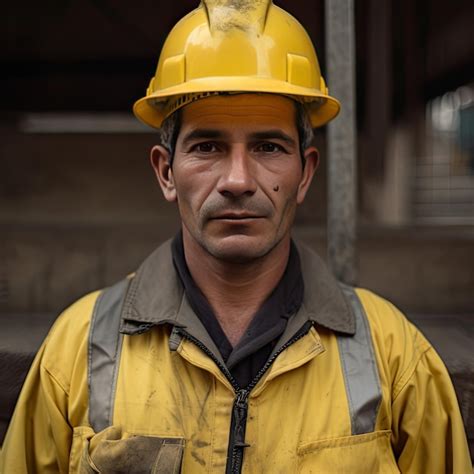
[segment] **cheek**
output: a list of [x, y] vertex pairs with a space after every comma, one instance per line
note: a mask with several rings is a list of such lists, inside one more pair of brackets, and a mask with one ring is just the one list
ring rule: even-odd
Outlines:
[[284, 156], [277, 158], [273, 161], [262, 162], [257, 164], [256, 168], [254, 169], [255, 175], [259, 175], [266, 182], [273, 182], [272, 187], [277, 185], [281, 188], [284, 187], [291, 188], [301, 181], [302, 173], [301, 159], [296, 156]]
[[175, 184], [177, 195], [177, 200], [180, 210], [190, 210], [194, 213], [197, 213], [209, 195], [212, 191], [212, 187], [205, 181], [200, 180], [198, 174], [194, 174], [194, 175], [186, 178], [178, 176], [175, 177]]
[[[298, 205], [299, 193], [299, 186], [300, 180], [293, 176], [293, 179], [282, 179], [278, 182], [275, 183], [275, 188], [272, 189], [272, 196], [275, 207], [280, 215], [280, 219], [283, 221], [292, 220], [296, 211]], [[276, 187], [278, 187], [278, 191], [274, 191]]]
[[285, 172], [275, 173], [271, 175], [265, 180], [266, 182], [265, 187], [270, 198], [275, 204], [295, 200], [297, 196], [299, 187], [301, 180], [301, 174], [293, 169], [289, 169]]

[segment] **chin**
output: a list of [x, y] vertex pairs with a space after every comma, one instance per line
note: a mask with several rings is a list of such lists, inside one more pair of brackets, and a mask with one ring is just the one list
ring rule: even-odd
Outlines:
[[217, 259], [231, 263], [247, 263], [258, 259], [268, 254], [278, 243], [265, 239], [240, 235], [234, 235], [217, 240], [205, 242], [204, 246], [209, 253]]

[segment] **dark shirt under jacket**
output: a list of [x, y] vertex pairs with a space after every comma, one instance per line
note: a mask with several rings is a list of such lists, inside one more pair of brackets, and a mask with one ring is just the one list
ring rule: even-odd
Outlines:
[[278, 284], [254, 316], [237, 345], [233, 348], [223, 331], [209, 303], [192, 278], [185, 260], [181, 231], [174, 239], [172, 245], [172, 254], [175, 267], [179, 275], [191, 307], [203, 324], [219, 350], [230, 372], [241, 388], [247, 387], [265, 364], [278, 340], [285, 330], [288, 318], [300, 308], [303, 298], [304, 286], [298, 252], [293, 242], [291, 242], [289, 259], [284, 273]]

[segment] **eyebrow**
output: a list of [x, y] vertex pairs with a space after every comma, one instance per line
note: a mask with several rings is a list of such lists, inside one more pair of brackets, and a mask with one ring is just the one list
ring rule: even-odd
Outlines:
[[[186, 145], [194, 140], [203, 139], [222, 139], [226, 137], [226, 133], [218, 129], [209, 129], [199, 128], [191, 131], [183, 137], [182, 145]], [[249, 137], [252, 140], [262, 140], [277, 139], [283, 141], [291, 146], [296, 146], [296, 141], [280, 129], [270, 129], [251, 133]]]
[[250, 135], [252, 139], [256, 140], [260, 140], [277, 139], [283, 141], [291, 146], [296, 146], [296, 141], [288, 135], [282, 131], [278, 129], [274, 129], [270, 130], [258, 132], [255, 132]]
[[211, 139], [224, 138], [225, 134], [221, 131], [217, 129], [203, 129], [199, 128], [191, 131], [183, 137], [182, 144], [185, 145], [195, 140], [202, 139]]

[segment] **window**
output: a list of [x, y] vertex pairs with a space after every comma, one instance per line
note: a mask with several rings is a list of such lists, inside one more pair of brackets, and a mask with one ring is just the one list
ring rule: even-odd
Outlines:
[[437, 224], [474, 224], [474, 84], [470, 84], [436, 98], [428, 103], [426, 109], [426, 154], [417, 160], [415, 179], [414, 206], [416, 221]]

